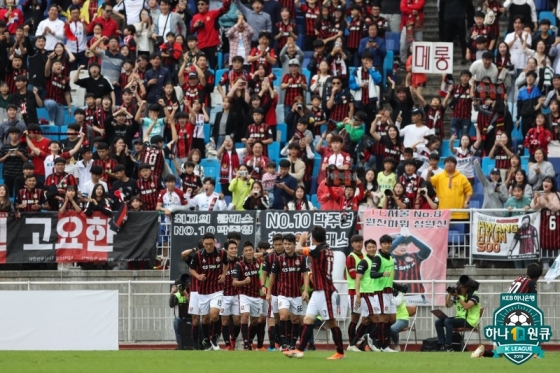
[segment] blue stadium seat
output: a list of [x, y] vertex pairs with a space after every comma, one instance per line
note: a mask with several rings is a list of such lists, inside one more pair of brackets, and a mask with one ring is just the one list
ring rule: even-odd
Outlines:
[[208, 143], [210, 140], [211, 131], [211, 127], [210, 124], [204, 124], [203, 128], [204, 130], [205, 143]]
[[382, 80], [383, 87], [387, 87], [387, 77], [393, 75], [394, 59], [394, 52], [387, 49], [387, 53], [384, 59], [383, 65]]
[[483, 171], [485, 175], [489, 175], [491, 171], [495, 166], [495, 159], [491, 159], [487, 156], [482, 159], [482, 164], [481, 166]]
[[480, 201], [476, 200], [471, 200], [470, 203], [470, 208], [477, 209], [481, 208], [481, 204]]
[[280, 157], [280, 145], [278, 142], [274, 142], [270, 144], [268, 144], [268, 158], [272, 161], [276, 162], [277, 163]]
[[49, 118], [47, 110], [43, 107], [41, 108], [37, 108], [37, 116], [39, 120], [41, 119], [45, 119], [48, 123]]
[[315, 208], [317, 208], [319, 211], [321, 208], [321, 206], [319, 202], [316, 194], [312, 194], [311, 197], [311, 202]]
[[529, 156], [527, 155], [525, 156], [521, 156], [521, 169], [528, 170], [529, 168]]
[[398, 54], [400, 50], [400, 33], [398, 32], [386, 32], [385, 35], [386, 47], [387, 51], [392, 51], [396, 54]]
[[217, 87], [218, 86], [221, 79], [224, 73], [228, 72], [230, 70], [226, 69], [219, 69], [216, 71], [215, 78], [215, 87]]
[[317, 182], [317, 176], [312, 176], [311, 179], [310, 191], [311, 195], [315, 195], [317, 191], [318, 187]]
[[[316, 176], [318, 175], [320, 171], [322, 158], [321, 157], [319, 154], [315, 153], [313, 175]], [[318, 185], [317, 186], [318, 188]]]
[[61, 135], [60, 134], [59, 138], [61, 141], [66, 139], [67, 137], [68, 125], [67, 125], [60, 127], [60, 131]]
[[59, 126], [53, 125], [40, 125], [41, 130], [46, 138], [57, 141], [59, 140], [59, 135], [55, 135], [49, 134], [47, 133], [57, 133], [61, 130]]
[[279, 141], [283, 144], [285, 144], [287, 141], [287, 124], [285, 123], [278, 123], [276, 127], [277, 133], [276, 141], [278, 141], [278, 132], [279, 134]]
[[556, 172], [557, 175], [560, 174], [560, 158], [558, 157], [552, 157], [547, 160], [552, 164], [553, 168]]
[[556, 16], [550, 11], [543, 11], [539, 13], [539, 22], [544, 19], [548, 19], [551, 23], [552, 26], [557, 26], [556, 21]]
[[275, 77], [275, 78], [273, 81], [273, 86], [278, 88], [279, 89], [280, 89], [280, 85], [283, 78], [282, 69], [283, 68], [272, 68], [272, 72]]
[[[463, 245], [465, 242], [465, 224], [467, 223], [461, 223], [453, 224], [454, 223], [450, 224], [450, 229], [449, 233], [453, 231], [456, 235], [453, 242], [454, 244]], [[448, 235], [451, 236], [450, 234]]]
[[[453, 155], [449, 149], [449, 140], [443, 140], [442, 147], [442, 152], [441, 157], [443, 158]], [[459, 140], [455, 140], [454, 145], [454, 147], [458, 147], [459, 145]]]
[[245, 148], [245, 144], [241, 142], [236, 142], [235, 144], [235, 148], [238, 149]]
[[219, 69], [223, 67], [224, 66], [223, 61], [223, 54], [221, 51], [217, 53], [217, 66], [211, 66], [209, 67], [213, 69], [215, 68]]

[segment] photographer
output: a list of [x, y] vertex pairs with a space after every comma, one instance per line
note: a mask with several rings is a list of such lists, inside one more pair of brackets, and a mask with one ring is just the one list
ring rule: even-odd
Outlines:
[[480, 298], [477, 292], [480, 283], [473, 280], [467, 275], [462, 275], [459, 279], [456, 287], [447, 287], [446, 307], [451, 307], [454, 303], [456, 306], [456, 317], [448, 317], [442, 320], [438, 318], [435, 322], [435, 326], [437, 334], [438, 342], [441, 351], [453, 352], [452, 341], [453, 329], [458, 328], [472, 328], [479, 324], [480, 314]]
[[264, 191], [262, 185], [260, 181], [254, 181], [252, 189], [245, 199], [243, 203], [243, 210], [267, 210], [269, 207], [269, 203], [268, 196], [264, 195]]
[[[173, 323], [176, 339], [178, 346], [176, 349], [186, 349], [186, 337], [190, 337], [191, 331], [187, 325], [190, 324], [190, 317], [188, 313], [189, 303], [189, 289], [190, 277], [188, 274], [184, 274], [178, 279], [177, 279], [171, 289], [171, 292], [169, 300], [169, 306], [174, 309], [174, 321]], [[177, 306], [177, 312], [175, 309]]]
[[387, 189], [384, 192], [385, 197], [382, 204], [382, 209], [411, 209], [411, 202], [407, 195], [403, 192], [405, 191], [403, 184], [398, 181], [393, 188], [393, 190]]
[[431, 184], [422, 181], [419, 189], [415, 199], [414, 206], [415, 209], [430, 209], [434, 210], [438, 208], [439, 203], [439, 199], [434, 189]]
[[232, 202], [228, 205], [228, 210], [243, 210], [243, 204], [247, 196], [249, 195], [253, 185], [254, 180], [251, 178], [246, 165], [240, 165], [236, 173], [236, 177], [232, 179], [230, 184], [228, 188], [232, 195]]

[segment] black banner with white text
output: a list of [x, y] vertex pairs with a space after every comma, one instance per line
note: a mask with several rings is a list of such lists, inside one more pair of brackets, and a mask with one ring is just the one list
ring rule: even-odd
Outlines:
[[155, 250], [159, 229], [158, 214], [154, 212], [130, 212], [126, 223], [118, 233], [112, 231], [109, 224], [111, 218], [97, 212], [88, 217], [84, 213], [68, 212], [61, 214], [54, 212], [47, 212], [35, 213], [21, 213], [19, 220], [0, 212], [0, 263], [38, 263], [140, 261], [155, 259]]

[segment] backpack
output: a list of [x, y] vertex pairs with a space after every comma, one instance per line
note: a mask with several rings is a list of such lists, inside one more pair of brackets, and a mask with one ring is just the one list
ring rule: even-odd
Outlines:
[[439, 347], [438, 340], [435, 336], [434, 338], [430, 338], [423, 340], [421, 350], [423, 352], [435, 352], [439, 351]]

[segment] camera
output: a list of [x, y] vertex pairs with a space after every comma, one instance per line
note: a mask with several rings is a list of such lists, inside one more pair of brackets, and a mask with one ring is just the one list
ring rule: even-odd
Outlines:
[[248, 171], [240, 171], [240, 176], [245, 177], [246, 177], [248, 173], [246, 172]]
[[253, 194], [254, 197], [256, 197], [260, 194], [259, 193], [258, 191], [254, 191]]
[[303, 110], [303, 105], [300, 103], [298, 103], [296, 107], [297, 110], [300, 111], [298, 110]]
[[449, 286], [446, 288], [446, 292], [449, 294], [453, 294], [461, 292], [459, 286], [452, 287], [454, 286]]
[[399, 292], [405, 294], [408, 292], [409, 288], [410, 287], [406, 284], [393, 283], [393, 291], [395, 295]]
[[389, 197], [393, 195], [393, 193], [390, 189], [386, 189], [384, 192], [385, 196], [388, 196]]
[[419, 190], [419, 192], [421, 196], [425, 196], [426, 194], [426, 190], [423, 188]]
[[462, 275], [454, 287], [452, 286], [447, 287], [446, 291], [450, 294], [461, 293], [461, 287], [466, 287], [467, 289], [466, 295], [468, 297], [478, 290], [480, 285], [477, 281], [471, 278], [467, 275]]

